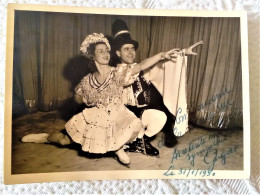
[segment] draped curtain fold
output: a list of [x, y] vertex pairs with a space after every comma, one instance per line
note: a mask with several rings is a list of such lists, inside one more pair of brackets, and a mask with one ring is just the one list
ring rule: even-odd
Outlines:
[[16, 109], [20, 110], [25, 107], [31, 111], [36, 111], [36, 106], [39, 102], [38, 96], [39, 92], [38, 87], [39, 82], [38, 75], [38, 57], [37, 59], [38, 44], [37, 43], [39, 38], [38, 23], [37, 23], [39, 18], [37, 16], [34, 12], [30, 12], [26, 15], [21, 15], [15, 18], [15, 26], [14, 37], [15, 35], [14, 44], [14, 62], [13, 81], [14, 85], [13, 92], [13, 105]]
[[214, 128], [226, 128], [236, 126], [242, 126], [242, 83], [239, 18], [204, 18], [170, 17], [115, 16], [103, 15], [38, 12], [16, 11], [15, 16], [14, 57], [14, 64], [13, 79], [14, 83], [13, 94], [13, 113], [22, 110], [31, 111], [48, 111], [60, 108], [65, 101], [73, 96], [73, 89], [83, 76], [89, 72], [86, 59], [80, 55], [79, 48], [86, 35], [95, 32], [101, 32], [107, 35], [111, 35], [111, 26], [114, 20], [119, 18], [124, 20], [128, 24], [132, 38], [139, 42], [136, 60], [138, 62], [156, 53], [174, 48], [184, 48], [200, 40], [204, 40], [204, 45], [196, 48], [197, 56], [188, 57], [187, 85], [188, 105], [191, 120], [198, 125]]

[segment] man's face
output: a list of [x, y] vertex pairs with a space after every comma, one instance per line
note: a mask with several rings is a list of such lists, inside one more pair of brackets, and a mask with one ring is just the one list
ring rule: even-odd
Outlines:
[[121, 47], [120, 51], [116, 51], [116, 52], [118, 56], [119, 57], [120, 57], [122, 63], [131, 64], [133, 64], [135, 59], [136, 53], [135, 49], [133, 44], [125, 44]]

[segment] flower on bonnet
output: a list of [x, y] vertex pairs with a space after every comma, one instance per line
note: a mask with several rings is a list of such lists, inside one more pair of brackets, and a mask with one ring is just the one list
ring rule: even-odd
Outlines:
[[91, 44], [95, 43], [104, 42], [108, 48], [109, 52], [111, 49], [110, 45], [107, 39], [102, 33], [93, 33], [89, 35], [87, 35], [85, 39], [81, 45], [80, 50], [84, 56], [89, 57], [87, 58], [91, 58], [91, 54], [90, 54], [88, 49]]

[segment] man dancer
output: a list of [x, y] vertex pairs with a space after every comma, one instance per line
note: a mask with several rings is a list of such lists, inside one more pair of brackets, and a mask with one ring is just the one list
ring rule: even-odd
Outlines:
[[[132, 81], [129, 86], [125, 88], [125, 92], [127, 95], [127, 101], [128, 108], [136, 114], [136, 116], [141, 118], [144, 127], [146, 127], [146, 131], [144, 133], [144, 143], [139, 139], [131, 144], [130, 145], [130, 150], [134, 151], [141, 152], [140, 147], [143, 143], [147, 154], [153, 156], [159, 156], [159, 151], [150, 144], [150, 138], [154, 135], [156, 135], [159, 131], [163, 129], [165, 133], [165, 145], [168, 147], [172, 147], [176, 145], [177, 141], [176, 137], [173, 132], [175, 120], [175, 116], [171, 113], [163, 103], [163, 99], [161, 95], [155, 87], [150, 83], [149, 78], [142, 70], [139, 74], [132, 77]], [[112, 26], [112, 33], [114, 39], [112, 49], [112, 53], [116, 54], [114, 58], [114, 65], [120, 64], [124, 64], [128, 68], [132, 68], [137, 63], [134, 63], [136, 52], [137, 47], [138, 49], [138, 42], [132, 39], [127, 25], [124, 21], [120, 20], [116, 20]], [[196, 43], [183, 50], [178, 52], [176, 48], [176, 52], [183, 55], [198, 55], [191, 50], [199, 45], [203, 44], [203, 40]], [[173, 55], [172, 58], [176, 58], [178, 56]], [[158, 62], [157, 60], [155, 64]]]
[[[146, 154], [152, 156], [158, 156], [159, 152], [156, 148], [151, 145], [150, 141], [152, 136], [156, 134], [164, 127], [166, 134], [166, 146], [171, 147], [177, 144], [177, 140], [173, 132], [173, 126], [175, 121], [174, 117], [168, 110], [163, 103], [162, 97], [155, 87], [147, 80], [146, 80], [143, 72], [140, 72], [140, 74], [134, 76], [132, 84], [125, 88], [125, 91], [127, 95], [127, 106], [131, 111], [135, 113], [137, 117], [141, 118], [143, 125], [147, 127], [143, 137], [144, 144], [139, 137], [137, 140], [129, 145], [130, 146], [129, 151], [143, 152], [141, 148], [143, 144]], [[130, 33], [128, 28], [125, 22], [121, 20], [116, 20], [112, 26], [112, 32], [114, 40], [112, 47], [112, 49], [118, 58], [118, 61], [113, 64], [119, 64], [121, 63], [126, 65], [129, 67], [135, 65], [134, 60], [135, 62], [136, 50], [138, 47], [138, 42], [131, 39]]]

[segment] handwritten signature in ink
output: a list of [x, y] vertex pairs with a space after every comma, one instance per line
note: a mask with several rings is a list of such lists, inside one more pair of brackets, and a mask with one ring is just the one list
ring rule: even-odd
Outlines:
[[[216, 134], [217, 133], [214, 134], [214, 133], [207, 136], [202, 136], [189, 142], [188, 146], [182, 149], [180, 149], [174, 148], [173, 154], [172, 155], [170, 165], [166, 172], [163, 174], [166, 176], [172, 176], [177, 174], [182, 175], [188, 174], [185, 176], [187, 177], [190, 175], [215, 176], [215, 171], [213, 174], [214, 166], [215, 168], [215, 163], [220, 160], [223, 165], [225, 165], [227, 160], [227, 157], [235, 153], [236, 152], [239, 145], [234, 145], [230, 147], [225, 148], [225, 149], [221, 151], [215, 146], [218, 146], [224, 142], [229, 139], [229, 137], [224, 135], [224, 136]], [[203, 155], [205, 156], [202, 156], [203, 161], [207, 166], [208, 164], [208, 169], [202, 170], [196, 169], [198, 170], [194, 170], [191, 168], [186, 169], [181, 167], [177, 173], [174, 169], [174, 162], [178, 160], [182, 157], [186, 157], [185, 159], [189, 161], [190, 161], [191, 166], [194, 167], [195, 165], [195, 157], [200, 156]], [[206, 146], [204, 145], [209, 142], [212, 144]]]

